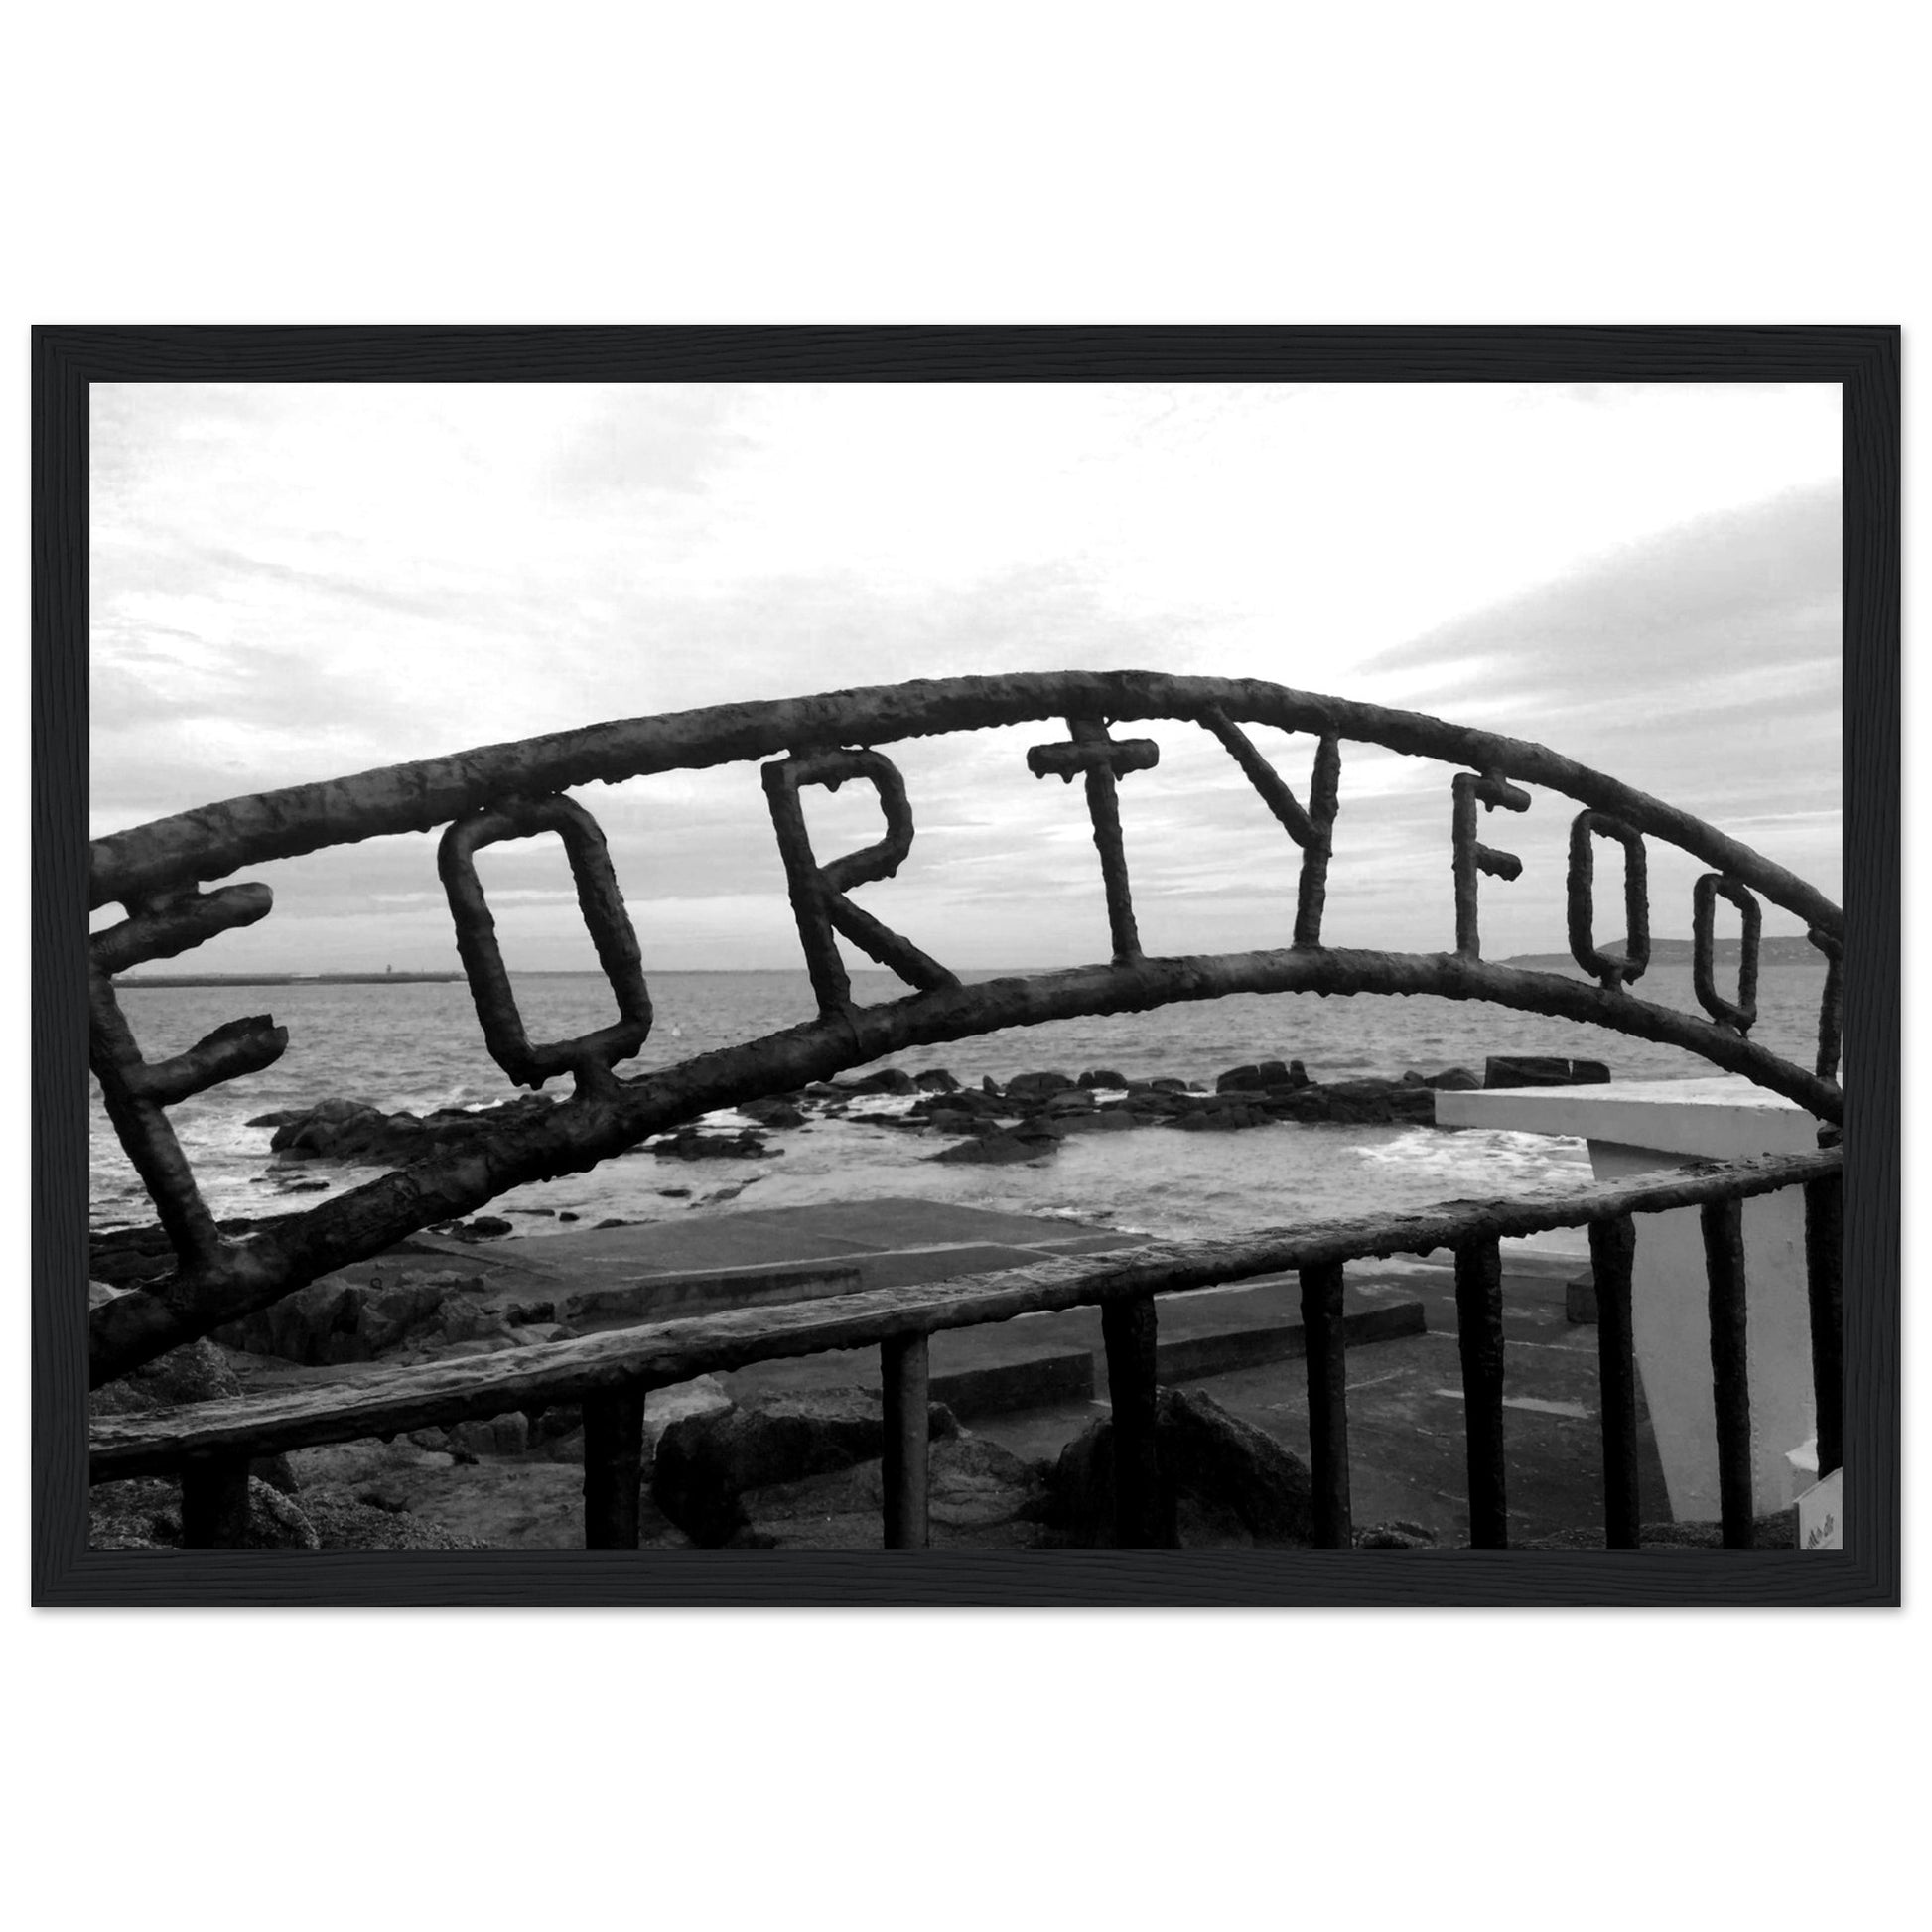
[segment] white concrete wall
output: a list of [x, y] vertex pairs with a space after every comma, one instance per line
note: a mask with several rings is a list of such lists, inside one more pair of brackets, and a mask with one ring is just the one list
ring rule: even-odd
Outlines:
[[[1558, 1089], [1509, 1089], [1438, 1095], [1437, 1122], [1586, 1138], [1596, 1177], [1607, 1183], [1681, 1166], [1688, 1159], [1726, 1159], [1815, 1149], [1818, 1122], [1797, 1105], [1733, 1076]], [[1720, 1517], [1706, 1273], [1699, 1211], [1693, 1208], [1637, 1217], [1632, 1300], [1633, 1347], [1676, 1521], [1705, 1521]], [[1744, 1202], [1743, 1225], [1747, 1295], [1746, 1330], [1752, 1427], [1753, 1508], [1763, 1514], [1793, 1502], [1791, 1453], [1815, 1434], [1802, 1191], [1795, 1188]]]

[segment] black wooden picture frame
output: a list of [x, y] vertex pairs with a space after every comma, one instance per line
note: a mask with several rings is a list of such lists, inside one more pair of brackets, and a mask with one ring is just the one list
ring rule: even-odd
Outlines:
[[[33, 342], [33, 1600], [40, 1605], [1328, 1606], [1890, 1605], [1900, 1593], [1900, 332], [1892, 327], [1394, 328], [279, 328], [45, 326]], [[1841, 1551], [779, 1552], [775, 1551], [354, 1552], [96, 1551], [86, 1548], [86, 848], [88, 634], [88, 386], [94, 382], [1085, 381], [1273, 382], [1805, 382], [1843, 385], [1845, 904], [1845, 1548]]]

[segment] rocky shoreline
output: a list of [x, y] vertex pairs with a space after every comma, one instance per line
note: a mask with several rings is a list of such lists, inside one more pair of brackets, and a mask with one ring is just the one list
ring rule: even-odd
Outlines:
[[[1211, 1087], [1177, 1078], [1132, 1079], [1108, 1069], [1029, 1071], [1003, 1083], [988, 1077], [971, 1087], [937, 1066], [912, 1073], [897, 1067], [746, 1102], [732, 1111], [754, 1124], [742, 1129], [695, 1121], [643, 1141], [635, 1151], [666, 1160], [772, 1158], [783, 1153], [768, 1138], [819, 1116], [949, 1138], [957, 1143], [930, 1158], [991, 1163], [1048, 1158], [1068, 1134], [1154, 1128], [1226, 1133], [1277, 1122], [1434, 1125], [1434, 1091], [1503, 1086], [1589, 1084], [1610, 1078], [1600, 1062], [1496, 1056], [1480, 1075], [1466, 1067], [1326, 1082], [1311, 1081], [1300, 1060], [1265, 1060], [1226, 1070]], [[301, 1189], [300, 1171], [313, 1162], [396, 1166], [446, 1151], [563, 1103], [535, 1093], [484, 1108], [389, 1113], [355, 1100], [336, 1099], [256, 1116], [246, 1125], [272, 1129], [270, 1151], [285, 1189]], [[863, 1103], [874, 1098], [910, 1099], [904, 1108], [871, 1110]], [[510, 1230], [470, 1222], [465, 1231], [486, 1235]]]

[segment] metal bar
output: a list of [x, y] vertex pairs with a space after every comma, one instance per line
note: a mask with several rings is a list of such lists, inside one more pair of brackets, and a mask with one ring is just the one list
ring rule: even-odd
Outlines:
[[1320, 1548], [1351, 1548], [1352, 1530], [1346, 1409], [1346, 1349], [1343, 1322], [1344, 1265], [1331, 1261], [1300, 1270], [1301, 1304], [1307, 1352], [1313, 1503], [1313, 1542]]
[[258, 921], [272, 910], [272, 890], [264, 884], [247, 883], [199, 896], [164, 901], [89, 937], [89, 953], [94, 969], [109, 977], [145, 963], [193, 949], [219, 932]]
[[929, 1377], [929, 1337], [922, 1332], [886, 1339], [881, 1345], [885, 1438], [882, 1479], [884, 1494], [884, 1542], [887, 1549], [921, 1549], [929, 1547], [928, 1423]]
[[1727, 1549], [1752, 1547], [1753, 1492], [1751, 1428], [1747, 1363], [1746, 1284], [1742, 1240], [1742, 1201], [1728, 1200], [1706, 1203], [1700, 1211], [1706, 1257], [1723, 1542]]
[[1600, 1422], [1603, 1450], [1605, 1542], [1609, 1549], [1639, 1548], [1638, 1446], [1632, 1324], [1632, 1286], [1635, 1228], [1629, 1215], [1593, 1223], [1588, 1230], [1597, 1317]]
[[1843, 1439], [1842, 1176], [1834, 1175], [1805, 1185], [1805, 1240], [1812, 1357], [1817, 1418], [1818, 1469], [1821, 1477], [1842, 1466]]
[[249, 1521], [249, 1460], [239, 1456], [201, 1456], [189, 1458], [182, 1467], [182, 1517], [184, 1545], [189, 1548], [239, 1548], [244, 1543]]
[[1156, 1311], [1152, 1295], [1104, 1304], [1102, 1319], [1113, 1426], [1112, 1434], [1115, 1481], [1115, 1542], [1119, 1548], [1171, 1547], [1175, 1539], [1165, 1521], [1160, 1492], [1157, 1447]]
[[1501, 1322], [1500, 1241], [1490, 1236], [1465, 1243], [1455, 1249], [1455, 1288], [1458, 1339], [1464, 1395], [1471, 1547], [1500, 1549], [1508, 1546], [1503, 1429], [1504, 1343]]
[[585, 1531], [587, 1549], [637, 1549], [640, 1539], [640, 1491], [642, 1476], [643, 1424], [646, 1394], [642, 1387], [634, 1384], [586, 1397], [583, 1403]]

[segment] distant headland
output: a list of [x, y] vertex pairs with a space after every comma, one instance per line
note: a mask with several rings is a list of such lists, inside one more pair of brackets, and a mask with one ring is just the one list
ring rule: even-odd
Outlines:
[[398, 972], [391, 970], [380, 973], [259, 973], [237, 974], [153, 975], [115, 978], [116, 987], [143, 988], [246, 987], [253, 986], [405, 984], [410, 983], [446, 984], [462, 982], [461, 972]]

